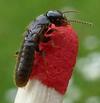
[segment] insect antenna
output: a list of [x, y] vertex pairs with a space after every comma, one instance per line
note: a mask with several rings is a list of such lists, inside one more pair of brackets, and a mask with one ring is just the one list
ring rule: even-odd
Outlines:
[[86, 24], [92, 26], [93, 26], [93, 23], [81, 20], [68, 20], [68, 22], [78, 23], [82, 24]]
[[80, 13], [80, 11], [74, 10], [67, 10], [69, 11], [65, 11], [61, 12], [64, 14], [65, 13], [72, 13], [70, 12]]

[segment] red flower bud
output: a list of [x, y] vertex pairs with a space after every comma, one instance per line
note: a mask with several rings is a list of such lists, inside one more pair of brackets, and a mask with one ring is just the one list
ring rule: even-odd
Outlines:
[[33, 70], [30, 79], [35, 79], [40, 81], [47, 86], [53, 88], [62, 94], [64, 94], [66, 90], [70, 79], [72, 74], [73, 68], [76, 62], [76, 60], [78, 49], [78, 39], [76, 33], [70, 25], [58, 27], [55, 27], [53, 24], [52, 27], [49, 29], [55, 29], [55, 31], [53, 33], [49, 34], [51, 38], [47, 43], [43, 43], [41, 42], [39, 46], [40, 50], [43, 51], [43, 55], [40, 55], [37, 51], [35, 54], [35, 59], [33, 67]]

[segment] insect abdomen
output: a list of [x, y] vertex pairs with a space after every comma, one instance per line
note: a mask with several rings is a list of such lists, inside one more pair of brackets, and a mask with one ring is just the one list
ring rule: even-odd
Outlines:
[[34, 57], [35, 47], [33, 42], [33, 45], [25, 45], [25, 42], [24, 42], [20, 52], [19, 55], [18, 62], [16, 67], [15, 80], [17, 86], [20, 87], [25, 86], [26, 85], [31, 73], [32, 69], [33, 61], [34, 61]]

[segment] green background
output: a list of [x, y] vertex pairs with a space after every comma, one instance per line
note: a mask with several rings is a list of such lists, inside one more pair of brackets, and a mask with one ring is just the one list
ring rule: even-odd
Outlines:
[[[13, 88], [16, 88], [13, 82], [13, 74], [15, 66], [16, 58], [14, 57], [15, 53], [19, 48], [21, 41], [23, 37], [22, 34], [25, 30], [26, 26], [36, 17], [42, 13], [47, 12], [45, 11], [55, 9], [64, 10], [62, 9], [69, 10], [77, 10], [81, 13], [74, 16], [72, 15], [73, 18], [75, 18], [90, 21], [94, 24], [94, 27], [91, 27], [87, 25], [76, 24], [72, 24], [74, 28], [77, 32], [79, 37], [80, 44], [79, 49], [79, 53], [78, 58], [85, 57], [90, 53], [94, 52], [98, 52], [99, 54], [100, 48], [98, 45], [95, 49], [89, 50], [90, 49], [86, 49], [83, 45], [84, 39], [85, 38], [89, 36], [92, 35], [99, 39], [100, 37], [100, 0], [0, 0], [0, 103], [11, 103], [11, 101], [9, 101], [9, 94], [8, 97], [6, 96], [8, 91]], [[76, 70], [77, 69], [77, 65], [76, 67], [73, 75], [74, 84], [78, 87], [76, 88], [80, 88], [82, 94], [80, 98], [77, 100], [73, 102], [68, 102], [71, 103], [86, 103], [86, 99], [90, 97], [94, 97], [95, 96], [100, 97], [100, 78], [98, 78], [93, 81], [92, 82], [88, 80], [88, 82], [81, 74], [81, 73]], [[64, 97], [67, 98], [67, 95]], [[69, 19], [71, 18], [69, 15]], [[96, 102], [99, 103], [100, 103], [100, 102]]]

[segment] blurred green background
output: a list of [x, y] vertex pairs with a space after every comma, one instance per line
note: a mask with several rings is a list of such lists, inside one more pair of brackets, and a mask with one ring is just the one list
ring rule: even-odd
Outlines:
[[77, 62], [73, 75], [72, 79], [69, 86], [68, 91], [65, 97], [64, 103], [100, 103], [100, 0], [0, 0], [0, 103], [12, 103], [14, 95], [16, 91], [16, 88], [13, 82], [13, 73], [15, 65], [16, 60], [14, 56], [16, 51], [19, 49], [21, 41], [23, 37], [22, 34], [24, 31], [26, 27], [34, 18], [42, 13], [47, 12], [45, 11], [53, 9], [66, 10], [76, 10], [80, 11], [80, 14], [71, 13], [66, 15], [71, 19], [80, 19], [88, 21], [94, 23], [94, 27], [90, 27], [89, 25], [73, 24], [72, 24], [77, 33], [78, 33], [80, 45], [79, 49], [79, 53]]

